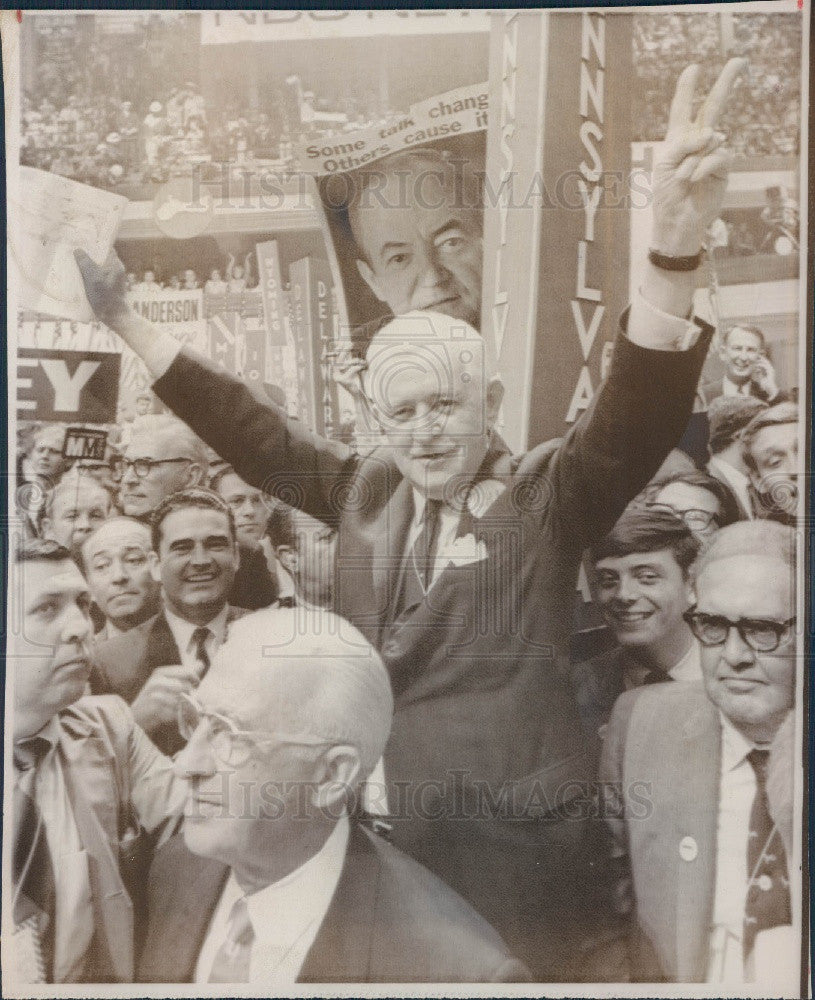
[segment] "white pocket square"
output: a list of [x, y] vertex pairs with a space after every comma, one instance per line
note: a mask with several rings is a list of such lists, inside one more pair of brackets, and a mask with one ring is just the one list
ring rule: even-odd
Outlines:
[[456, 567], [470, 564], [484, 560], [488, 556], [486, 545], [482, 539], [476, 542], [475, 535], [471, 533], [457, 538], [441, 552], [441, 556], [445, 563]]

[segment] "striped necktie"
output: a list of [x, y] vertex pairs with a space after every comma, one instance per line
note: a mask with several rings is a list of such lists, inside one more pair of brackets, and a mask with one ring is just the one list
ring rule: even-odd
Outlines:
[[214, 959], [209, 978], [209, 983], [249, 983], [252, 946], [254, 942], [254, 933], [245, 897], [241, 896], [233, 905], [230, 915], [227, 935]]

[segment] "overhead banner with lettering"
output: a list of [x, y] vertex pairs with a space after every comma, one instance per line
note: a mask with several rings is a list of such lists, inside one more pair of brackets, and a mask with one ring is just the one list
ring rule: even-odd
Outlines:
[[204, 314], [202, 289], [184, 290], [163, 289], [155, 291], [141, 293], [137, 291], [129, 293], [128, 300], [136, 313], [173, 335], [179, 341], [206, 353], [207, 345], [207, 326]]
[[470, 10], [345, 11], [339, 10], [269, 10], [265, 11], [201, 11], [201, 41], [203, 45], [266, 41], [275, 42], [314, 39], [362, 38], [397, 34], [410, 35], [480, 32], [488, 32], [490, 23], [488, 11]]
[[[630, 90], [632, 75], [631, 15], [618, 13], [518, 12], [496, 20], [491, 41], [491, 103], [496, 110], [489, 125], [487, 177], [494, 198], [486, 200], [483, 328], [496, 352], [499, 369], [509, 384], [523, 386], [523, 391], [506, 395], [503, 432], [513, 448], [521, 449], [563, 434], [589, 405], [600, 383], [628, 291], [629, 207], [636, 194], [630, 182]], [[519, 269], [518, 261], [532, 261], [529, 268]], [[541, 94], [538, 107], [532, 94]]]
[[87, 423], [111, 423], [116, 421], [121, 354], [109, 352], [52, 350], [20, 347], [17, 352], [17, 418], [21, 420]]
[[417, 147], [426, 143], [487, 129], [489, 102], [489, 85], [484, 83], [459, 88], [412, 105], [408, 112], [385, 124], [316, 140], [310, 140], [293, 147], [299, 169], [304, 173], [318, 175], [342, 173], [365, 167], [390, 154]]

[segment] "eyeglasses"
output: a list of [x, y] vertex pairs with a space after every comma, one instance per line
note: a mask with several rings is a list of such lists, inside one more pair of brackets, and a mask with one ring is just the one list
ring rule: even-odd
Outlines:
[[191, 462], [191, 459], [184, 457], [159, 460], [140, 458], [133, 460], [122, 458], [116, 459], [111, 462], [111, 469], [114, 480], [119, 481], [127, 470], [132, 468], [136, 476], [141, 479], [146, 478], [154, 467], [163, 464], [186, 462]]
[[796, 620], [794, 616], [782, 622], [771, 619], [753, 619], [747, 618], [732, 620], [722, 616], [712, 615], [700, 612], [694, 606], [684, 613], [683, 617], [690, 627], [695, 637], [705, 646], [723, 645], [726, 641], [731, 628], [735, 628], [743, 641], [755, 652], [769, 653], [775, 651], [780, 644], [788, 639]]
[[268, 747], [284, 745], [320, 746], [329, 745], [332, 741], [322, 737], [279, 733], [273, 735], [260, 731], [240, 730], [232, 720], [220, 713], [208, 711], [194, 698], [186, 694], [180, 694], [178, 717], [179, 733], [187, 742], [204, 721], [208, 728], [207, 738], [213, 753], [220, 762], [230, 767], [237, 767], [249, 760], [255, 750], [264, 746]]
[[649, 511], [661, 513], [668, 513], [681, 519], [691, 531], [700, 531], [708, 528], [713, 521], [717, 522], [717, 514], [699, 509], [679, 510], [668, 504], [662, 503], [647, 503], [646, 506]]

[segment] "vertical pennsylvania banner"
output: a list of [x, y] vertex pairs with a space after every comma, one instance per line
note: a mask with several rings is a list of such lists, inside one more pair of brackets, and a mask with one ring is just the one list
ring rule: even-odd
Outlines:
[[[513, 371], [513, 360], [523, 356], [528, 379], [521, 392], [506, 395], [502, 430], [512, 449], [523, 449], [563, 434], [588, 406], [601, 380], [619, 316], [627, 301], [630, 191], [630, 144], [631, 16], [619, 14], [557, 12], [542, 15], [520, 11], [494, 19], [490, 79], [501, 92], [492, 93], [488, 139], [485, 202], [485, 271], [482, 327], [500, 370]], [[532, 386], [549, 386], [547, 393], [532, 399]], [[532, 262], [528, 270], [508, 266], [522, 258]]]

